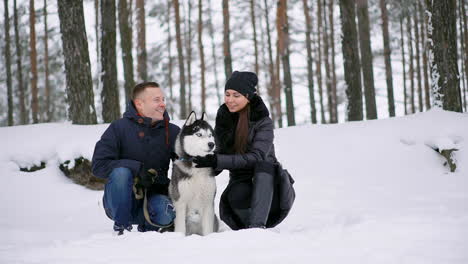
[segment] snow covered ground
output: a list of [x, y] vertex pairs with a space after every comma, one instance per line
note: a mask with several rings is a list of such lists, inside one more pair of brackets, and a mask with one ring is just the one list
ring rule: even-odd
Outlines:
[[[59, 171], [57, 164], [71, 158], [82, 156], [90, 159], [96, 142], [107, 125], [81, 126], [66, 124], [45, 124], [0, 128], [0, 174], [2, 178], [0, 197], [0, 263], [237, 263], [425, 263], [468, 263], [468, 115], [434, 110], [429, 112], [399, 118], [334, 125], [307, 125], [275, 130], [275, 142], [279, 159], [295, 178], [296, 202], [288, 218], [275, 229], [231, 231], [224, 225], [222, 232], [203, 237], [197, 236], [185, 237], [178, 233], [132, 232], [119, 237], [112, 233], [112, 223], [104, 214], [101, 203], [102, 191], [91, 191], [73, 183]], [[457, 172], [451, 173], [443, 165], [444, 159], [428, 146], [456, 146]], [[20, 172], [19, 167], [29, 166], [47, 161], [47, 168], [32, 173]], [[228, 176], [226, 171], [218, 177], [218, 197], [227, 184]]]

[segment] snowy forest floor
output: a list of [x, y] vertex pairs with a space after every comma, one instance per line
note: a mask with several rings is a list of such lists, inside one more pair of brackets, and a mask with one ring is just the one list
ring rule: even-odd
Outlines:
[[[187, 237], [177, 233], [133, 232], [118, 237], [113, 234], [111, 221], [105, 216], [101, 201], [103, 192], [88, 190], [66, 178], [58, 168], [60, 162], [82, 156], [90, 159], [96, 142], [108, 125], [78, 126], [65, 123], [45, 124], [0, 128], [0, 174], [2, 178], [2, 190], [0, 194], [0, 263], [141, 263], [361, 263], [441, 263], [468, 263], [468, 115], [437, 110], [399, 118], [332, 125], [307, 125], [274, 130], [277, 156], [295, 179], [296, 201], [292, 211], [285, 221], [274, 229], [232, 231], [224, 225], [221, 232], [202, 237], [196, 235]], [[456, 147], [457, 170], [452, 174], [444, 164], [444, 158], [428, 146]], [[46, 168], [32, 173], [20, 172], [19, 167], [30, 166], [41, 161], [48, 163]], [[228, 173], [224, 172], [217, 177], [218, 191], [215, 205], [228, 180]]]

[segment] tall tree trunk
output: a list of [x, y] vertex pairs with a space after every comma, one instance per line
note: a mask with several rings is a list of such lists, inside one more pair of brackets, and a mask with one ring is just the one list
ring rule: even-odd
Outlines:
[[415, 113], [415, 97], [414, 76], [414, 63], [413, 65], [414, 59], [413, 47], [412, 26], [410, 13], [408, 13], [407, 24], [408, 43], [409, 55], [409, 69], [410, 89], [410, 97], [411, 109], [411, 113]]
[[310, 104], [311, 114], [311, 122], [315, 125], [317, 122], [315, 102], [314, 86], [313, 79], [313, 70], [312, 47], [311, 35], [312, 31], [312, 24], [309, 11], [310, 12], [307, 0], [303, 0], [303, 8], [305, 17], [306, 27], [306, 39], [307, 61], [307, 65], [308, 87]]
[[187, 67], [188, 95], [188, 107], [190, 113], [193, 110], [192, 101], [192, 73], [191, 69], [192, 61], [192, 25], [191, 20], [192, 6], [192, 2], [191, 0], [187, 0], [188, 4], [188, 12], [186, 28], [186, 37], [185, 41], [186, 45], [187, 63]]
[[434, 94], [434, 105], [450, 111], [462, 112], [461, 93], [459, 83], [459, 75], [457, 61], [457, 50], [456, 19], [456, 0], [449, 0], [445, 1], [432, 1], [432, 30], [433, 49], [432, 51], [434, 56], [431, 69], [432, 75], [432, 90]]
[[408, 113], [408, 109], [407, 104], [408, 100], [407, 95], [406, 76], [406, 64], [405, 57], [404, 40], [403, 23], [403, 19], [404, 19], [403, 15], [400, 15], [400, 30], [401, 38], [400, 36], [401, 41], [402, 59], [403, 77], [403, 81], [404, 105], [404, 114], [407, 115]]
[[459, 12], [459, 23], [460, 41], [461, 67], [461, 88], [463, 96], [463, 105], [465, 113], [467, 110], [466, 87], [467, 88], [465, 83], [466, 79], [468, 76], [465, 74], [466, 68], [464, 65], [464, 62], [466, 59], [467, 54], [464, 54], [465, 49], [464, 36], [464, 32], [462, 20], [462, 16], [463, 16], [461, 7], [464, 3], [460, 1], [458, 10]]
[[84, 17], [83, 4], [83, 0], [58, 0], [58, 11], [60, 23], [60, 29], [62, 37], [62, 44], [65, 63], [65, 68], [67, 87], [67, 98], [69, 106], [68, 114], [73, 124], [97, 124], [94, 102], [94, 97], [92, 87], [92, 82], [87, 38], [86, 34]]
[[419, 111], [421, 112], [423, 111], [422, 82], [421, 74], [420, 53], [420, 46], [419, 31], [418, 6], [416, 3], [414, 6], [414, 11], [413, 16], [415, 28], [415, 36], [416, 58], [416, 70], [418, 89], [418, 101]]
[[[460, 9], [461, 17], [463, 20], [463, 36], [461, 36], [461, 39], [463, 39], [464, 45], [463, 49], [464, 51], [464, 57], [463, 61], [464, 65], [464, 69], [466, 84], [465, 88], [468, 89], [468, 31], [467, 12], [465, 7], [466, 1], [464, 1], [460, 0]], [[467, 108], [467, 103], [465, 99], [465, 111], [468, 111]]]
[[168, 59], [168, 81], [170, 102], [171, 102], [168, 106], [170, 112], [173, 113], [174, 111], [173, 105], [174, 103], [173, 82], [173, 67], [172, 48], [172, 44], [171, 23], [171, 13], [172, 7], [171, 1], [173, 0], [167, 0], [166, 25], [167, 23], [167, 33]]
[[119, 0], [118, 7], [119, 29], [121, 42], [122, 58], [124, 74], [124, 80], [125, 82], [124, 87], [126, 99], [128, 103], [131, 99], [132, 91], [135, 84], [133, 74], [133, 67], [132, 44], [132, 30], [130, 21], [129, 16], [129, 10], [127, 4], [127, 0]]
[[[389, 114], [390, 118], [395, 116], [395, 104], [394, 100], [393, 81], [393, 77], [391, 61], [391, 55], [390, 40], [388, 24], [388, 12], [386, 4], [386, 0], [380, 0], [380, 4], [382, 24], [382, 28], [384, 47], [385, 66], [386, 72], [387, 95]], [[403, 45], [401, 49], [404, 49]]]
[[94, 2], [95, 14], [95, 33], [96, 63], [96, 82], [95, 84], [96, 90], [100, 90], [100, 76], [101, 72], [100, 57], [100, 45], [99, 47], [100, 41], [100, 32], [99, 28], [100, 26], [99, 7], [100, 3], [99, 0], [95, 0]]
[[430, 101], [430, 95], [428, 71], [427, 45], [427, 40], [425, 35], [427, 27], [427, 21], [424, 14], [425, 12], [425, 6], [420, 3], [419, 2], [420, 19], [422, 27], [421, 28], [421, 41], [423, 46], [422, 50], [423, 68], [424, 85], [425, 103], [426, 110], [429, 110], [431, 106]]
[[203, 2], [204, 1], [200, 0], [198, 2], [199, 7], [198, 8], [198, 39], [199, 55], [200, 59], [201, 75], [201, 96], [202, 112], [206, 112], [206, 93], [205, 72], [205, 61], [204, 56], [203, 37], [202, 39], [203, 33]]
[[[265, 36], [267, 35], [266, 31], [266, 27], [263, 22], [264, 18], [261, 14], [258, 17], [258, 21], [260, 40], [260, 46], [259, 48], [261, 52], [261, 64], [263, 69], [268, 69], [269, 65], [267, 55], [268, 57], [268, 51], [267, 46], [268, 44]], [[273, 121], [273, 125], [275, 126], [274, 106], [272, 98], [272, 85], [269, 80], [270, 80], [270, 74], [269, 70], [264, 70], [263, 73], [264, 77], [263, 78], [265, 85], [265, 89], [266, 94], [265, 95], [269, 104], [270, 113]]]
[[102, 71], [101, 76], [102, 90], [101, 94], [102, 102], [102, 115], [105, 123], [109, 123], [119, 118], [120, 118], [120, 110], [118, 86], [117, 80], [116, 47], [116, 9], [115, 0], [101, 0], [101, 15], [102, 19], [101, 26], [102, 33], [101, 51], [101, 57]]
[[[253, 33], [254, 50], [255, 62], [255, 70], [256, 74], [260, 74], [259, 71], [259, 62], [258, 58], [259, 54], [258, 50], [257, 35], [256, 25], [255, 16], [255, 0], [250, 0], [250, 10], [251, 18]], [[260, 95], [260, 85], [257, 85], [257, 91]]]
[[286, 104], [288, 126], [295, 126], [295, 112], [293, 99], [292, 84], [291, 72], [289, 58], [290, 54], [289, 47], [289, 28], [287, 10], [287, 0], [279, 0], [278, 3], [278, 11], [280, 20], [279, 23], [281, 29], [278, 33], [279, 37], [279, 49], [282, 63], [283, 67], [283, 76], [284, 80]]
[[37, 82], [38, 78], [37, 73], [37, 57], [36, 44], [35, 21], [35, 13], [34, 0], [30, 0], [29, 13], [30, 37], [30, 54], [31, 76], [31, 91], [32, 99], [31, 103], [33, 123], [38, 123], [39, 121], [38, 96], [38, 89]]
[[270, 29], [269, 12], [269, 8], [267, 0], [264, 0], [264, 4], [266, 28], [267, 39], [268, 53], [268, 69], [270, 77], [269, 87], [266, 89], [268, 90], [270, 106], [272, 115], [272, 119], [274, 123], [278, 122], [278, 125], [281, 117], [278, 111], [278, 101], [276, 99], [277, 84], [276, 80], [275, 65], [273, 59], [272, 43]]
[[328, 22], [327, 21], [328, 17], [327, 16], [327, 5], [326, 0], [323, 0], [322, 10], [323, 12], [323, 34], [324, 54], [325, 68], [326, 84], [327, 90], [328, 108], [329, 116], [331, 122], [332, 117], [333, 107], [332, 84], [330, 65], [329, 42]]
[[49, 74], [49, 62], [48, 41], [48, 34], [47, 13], [48, 15], [47, 6], [47, 2], [48, 1], [44, 0], [44, 5], [43, 9], [44, 15], [44, 57], [45, 79], [45, 89], [46, 101], [46, 105], [45, 109], [47, 109], [46, 114], [46, 118], [47, 122], [51, 122], [53, 118], [53, 113], [52, 111], [53, 107], [51, 99], [51, 95], [52, 93], [50, 85]]
[[231, 76], [232, 72], [232, 62], [230, 46], [230, 23], [229, 4], [229, 0], [223, 0], [222, 2], [223, 18], [223, 47], [224, 57], [225, 75], [226, 81]]
[[330, 118], [330, 123], [338, 123], [338, 111], [337, 106], [338, 108], [337, 93], [337, 81], [336, 74], [335, 55], [336, 57], [335, 50], [335, 40], [334, 33], [335, 35], [334, 26], [334, 0], [329, 0], [328, 4], [329, 12], [330, 34], [331, 57], [332, 84], [332, 112]]
[[148, 81], [147, 66], [147, 61], [146, 40], [146, 27], [145, 16], [146, 18], [145, 9], [145, 0], [136, 0], [137, 20], [137, 69], [139, 81]]
[[11, 68], [11, 64], [10, 41], [10, 35], [9, 31], [10, 29], [10, 25], [9, 21], [10, 21], [8, 9], [8, 0], [4, 0], [4, 11], [5, 45], [4, 51], [5, 59], [6, 78], [7, 90], [7, 94], [8, 118], [7, 116], [8, 122], [8, 126], [14, 126], [13, 115], [13, 102], [12, 85]]
[[342, 46], [344, 62], [345, 80], [347, 86], [346, 93], [348, 101], [347, 110], [347, 120], [352, 121], [363, 120], [363, 110], [361, 80], [360, 66], [357, 35], [355, 16], [355, 2], [352, 0], [340, 0], [340, 8], [342, 28]]
[[321, 111], [321, 122], [322, 124], [326, 123], [325, 112], [323, 96], [322, 75], [321, 66], [322, 59], [322, 55], [321, 51], [322, 49], [321, 45], [322, 37], [321, 30], [322, 32], [322, 12], [321, 8], [322, 8], [320, 0], [318, 0], [317, 3], [317, 41], [316, 39], [317, 45], [317, 50], [316, 69], [318, 88], [319, 96], [319, 100]]
[[358, 28], [362, 69], [364, 86], [364, 90], [366, 106], [366, 119], [377, 119], [377, 111], [375, 97], [375, 92], [373, 70], [373, 57], [371, 47], [370, 33], [369, 22], [368, 5], [367, 0], [357, 0], [357, 6]]
[[214, 28], [212, 18], [212, 9], [211, 0], [208, 0], [208, 4], [209, 8], [208, 10], [209, 14], [209, 33], [211, 40], [211, 49], [213, 64], [213, 69], [215, 80], [216, 96], [217, 94], [218, 105], [221, 105], [222, 100], [221, 99], [221, 89], [219, 83], [217, 67], [217, 63], [216, 50], [214, 35]]
[[19, 94], [20, 117], [20, 124], [27, 124], [28, 121], [25, 103], [25, 87], [23, 83], [22, 64], [22, 50], [19, 37], [18, 12], [16, 2], [16, 0], [14, 0], [14, 21], [15, 43], [16, 54], [17, 74], [17, 78]]
[[173, 0], [174, 10], [175, 10], [176, 32], [176, 36], [178, 55], [179, 68], [180, 82], [180, 110], [179, 117], [184, 120], [187, 116], [186, 99], [185, 82], [185, 78], [184, 59], [182, 43], [180, 26], [180, 22], [179, 1], [177, 0]]

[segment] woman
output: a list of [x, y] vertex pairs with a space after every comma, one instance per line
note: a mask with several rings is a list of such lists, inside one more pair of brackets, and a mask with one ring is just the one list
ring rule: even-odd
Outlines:
[[225, 169], [230, 170], [230, 182], [221, 197], [220, 206], [220, 216], [223, 221], [234, 230], [246, 228], [267, 228], [276, 226], [286, 217], [294, 200], [294, 194], [289, 177], [284, 181], [284, 174], [276, 159], [273, 142], [274, 135], [273, 130], [273, 122], [269, 116], [269, 111], [260, 97], [256, 93], [257, 77], [255, 73], [235, 71], [227, 81], [225, 87], [225, 103], [221, 105], [217, 113], [215, 131], [218, 142], [218, 150], [216, 154], [205, 157], [196, 157], [194, 161], [197, 167], [212, 167], [218, 171]]

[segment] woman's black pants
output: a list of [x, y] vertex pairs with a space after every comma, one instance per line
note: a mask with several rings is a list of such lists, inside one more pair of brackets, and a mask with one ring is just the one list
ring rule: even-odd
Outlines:
[[278, 195], [275, 195], [275, 164], [268, 162], [259, 162], [255, 167], [252, 181], [244, 181], [235, 183], [232, 187], [228, 195], [229, 204], [235, 213], [243, 223], [245, 227], [266, 227], [269, 214], [273, 211], [279, 211], [279, 206]]

